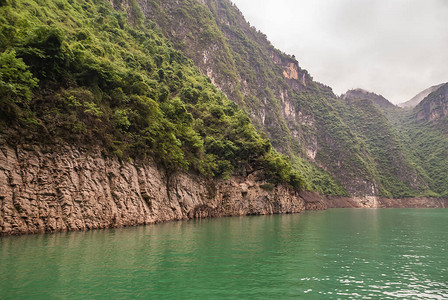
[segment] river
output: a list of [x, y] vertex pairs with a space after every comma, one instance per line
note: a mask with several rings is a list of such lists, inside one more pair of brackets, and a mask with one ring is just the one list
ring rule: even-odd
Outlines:
[[225, 218], [169, 223], [142, 227], [9, 237], [0, 238], [0, 299], [96, 298], [195, 299], [230, 298], [249, 299], [319, 298], [324, 299], [448, 299], [448, 209], [332, 209], [327, 211], [309, 212], [293, 215], [260, 216]]

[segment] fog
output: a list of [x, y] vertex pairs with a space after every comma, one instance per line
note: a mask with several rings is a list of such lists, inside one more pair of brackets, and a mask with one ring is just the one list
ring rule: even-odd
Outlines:
[[332, 87], [336, 94], [340, 94], [352, 88], [362, 88], [382, 95], [394, 103], [407, 101], [421, 91], [431, 86], [448, 81], [448, 0], [262, 0], [232, 0], [243, 13], [249, 22], [267, 35], [274, 46], [287, 53], [295, 55], [301, 67], [307, 69], [316, 80]]

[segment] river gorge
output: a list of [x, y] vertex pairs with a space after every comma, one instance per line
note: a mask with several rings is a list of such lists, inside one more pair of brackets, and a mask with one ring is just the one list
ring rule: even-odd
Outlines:
[[290, 215], [235, 217], [175, 222], [129, 228], [4, 237], [0, 241], [0, 293], [3, 299], [32, 298], [150, 298], [176, 299], [183, 298], [243, 298], [270, 299], [274, 298], [379, 299], [446, 299], [448, 295], [448, 259], [446, 255], [448, 240], [445, 230], [448, 225], [448, 211], [443, 209], [331, 209], [326, 211], [307, 212]]

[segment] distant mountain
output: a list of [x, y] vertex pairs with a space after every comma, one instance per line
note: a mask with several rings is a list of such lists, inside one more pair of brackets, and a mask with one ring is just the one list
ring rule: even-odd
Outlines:
[[409, 151], [413, 164], [417, 165], [422, 172], [423, 177], [427, 178], [429, 195], [433, 195], [444, 198], [448, 197], [448, 162], [448, 83], [445, 83], [424, 98], [416, 107], [411, 110], [403, 110], [399, 111], [394, 115], [397, 119], [393, 122], [397, 130], [400, 134], [401, 142], [405, 146], [405, 150]]
[[436, 85], [424, 90], [415, 96], [411, 99], [405, 102], [398, 104], [399, 107], [405, 108], [409, 107], [411, 108], [416, 106], [425, 98], [431, 93], [438, 89], [439, 88], [445, 84], [441, 83], [443, 84]]
[[441, 85], [420, 102], [415, 108], [417, 120], [433, 121], [445, 119], [448, 115], [448, 83]]
[[356, 99], [360, 100], [364, 99], [371, 100], [374, 106], [380, 109], [384, 109], [395, 108], [397, 107], [388, 100], [381, 95], [376, 94], [365, 90], [363, 89], [358, 88], [356, 89], [350, 90], [341, 96], [344, 100], [351, 100]]

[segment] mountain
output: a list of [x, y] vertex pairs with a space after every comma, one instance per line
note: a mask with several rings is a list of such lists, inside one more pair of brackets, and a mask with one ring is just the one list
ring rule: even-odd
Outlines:
[[[285, 54], [273, 46], [264, 35], [249, 24], [235, 5], [226, 0], [182, 1], [167, 0], [163, 1], [140, 1], [145, 17], [155, 23], [172, 42], [174, 47], [186, 53], [212, 81], [233, 101], [248, 113], [257, 128], [266, 133], [275, 148], [280, 152], [290, 157], [294, 168], [303, 176], [311, 188], [326, 194], [343, 195], [400, 197], [418, 195], [427, 190], [427, 181], [417, 170], [399, 140], [399, 134], [388, 119], [398, 108], [382, 96], [358, 89], [350, 91], [341, 99], [334, 94], [330, 87], [314, 81], [309, 72], [301, 68], [295, 57]], [[370, 124], [376, 128], [361, 130], [357, 117], [371, 117], [380, 123]], [[366, 100], [373, 105], [357, 103]], [[378, 147], [377, 141], [382, 142], [384, 147]]]
[[384, 196], [393, 197], [409, 197], [422, 192], [428, 189], [427, 181], [424, 175], [414, 163], [414, 159], [401, 139], [402, 134], [388, 117], [392, 114], [396, 114], [398, 108], [381, 96], [376, 95], [372, 93], [358, 93], [348, 92], [344, 98], [346, 105], [341, 113], [345, 123], [349, 125], [351, 130], [366, 144], [370, 155], [374, 161], [375, 170], [380, 194]]
[[[16, 138], [20, 139], [24, 132], [43, 142], [63, 142], [102, 146], [106, 153], [112, 153], [122, 158], [154, 157], [165, 169], [174, 171], [180, 168], [208, 176], [225, 178], [233, 174], [243, 174], [258, 169], [273, 173], [268, 177], [299, 186], [301, 178], [291, 170], [288, 161], [277, 153], [266, 138], [258, 134], [245, 113], [241, 110], [213, 85], [182, 52], [175, 50], [167, 39], [159, 32], [144, 22], [140, 8], [135, 1], [123, 2], [115, 1], [115, 10], [107, 1], [96, 4], [86, 4], [81, 1], [49, 2], [40, 9], [35, 1], [15, 1], [3, 8], [2, 27], [15, 28], [16, 34], [3, 44], [0, 59], [2, 70], [2, 126], [17, 129]], [[51, 14], [43, 13], [45, 9], [52, 10]], [[23, 71], [20, 75], [15, 74], [16, 69]]]
[[411, 99], [405, 102], [398, 104], [399, 107], [406, 108], [412, 108], [416, 106], [425, 98], [431, 93], [439, 88], [445, 84], [439, 84], [426, 89], [415, 96]]
[[414, 108], [410, 111], [406, 111], [396, 116], [395, 126], [401, 134], [401, 138], [404, 145], [412, 155], [414, 163], [418, 167], [428, 183], [429, 190], [433, 195], [446, 198], [448, 195], [448, 161], [448, 123], [447, 96], [448, 84], [444, 84], [431, 93]]
[[[341, 97], [336, 96], [330, 87], [315, 81], [294, 56], [286, 54], [272, 45], [265, 35], [249, 24], [235, 5], [228, 0], [100, 0], [92, 1], [70, 0], [39, 1], [35, 0], [7, 0], [0, 2], [0, 139], [3, 156], [0, 179], [5, 191], [0, 197], [4, 204], [2, 215], [14, 215], [13, 220], [3, 220], [3, 228], [16, 228], [27, 225], [29, 229], [77, 227], [67, 222], [77, 213], [76, 220], [97, 220], [83, 228], [125, 221], [133, 224], [198, 216], [231, 215], [300, 211], [307, 207], [322, 208], [320, 199], [308, 204], [302, 197], [304, 190], [313, 190], [323, 195], [350, 197], [364, 205], [375, 206], [382, 197], [446, 196], [446, 132], [445, 113], [446, 91], [442, 86], [412, 111], [397, 108], [382, 96], [359, 89], [349, 91]], [[107, 199], [102, 206], [108, 221], [97, 221], [105, 215], [96, 212], [96, 201], [103, 201], [102, 186]], [[124, 206], [131, 215], [139, 216], [139, 220], [117, 215]], [[137, 206], [153, 215], [148, 219], [135, 212]], [[52, 217], [39, 218], [39, 205]], [[79, 164], [81, 158], [89, 163]]]
[[[289, 158], [278, 153], [263, 133], [257, 131], [246, 112], [241, 109], [212, 83], [212, 79], [201, 74], [193, 62], [181, 51], [174, 49], [173, 45], [153, 23], [145, 20], [137, 1], [57, 1], [0, 1], [0, 147], [1, 151], [0, 170], [0, 234], [87, 229], [115, 226], [130, 226], [164, 221], [215, 216], [299, 212], [308, 207], [302, 192], [306, 186], [305, 179], [292, 167]], [[312, 201], [312, 208], [324, 208], [318, 197]]]
[[414, 110], [416, 112], [416, 116], [418, 120], [434, 121], [441, 121], [445, 120], [448, 116], [448, 83], [441, 85], [436, 88], [417, 105]]
[[394, 109], [397, 107], [381, 95], [378, 95], [374, 93], [361, 89], [357, 89], [349, 90], [344, 94], [340, 96], [345, 100], [361, 99], [370, 100], [374, 106], [375, 106], [380, 109]]

